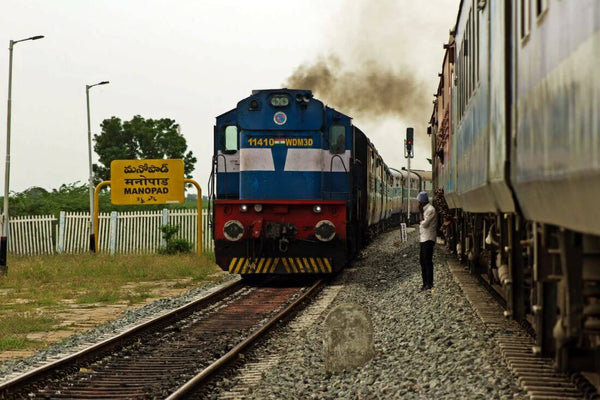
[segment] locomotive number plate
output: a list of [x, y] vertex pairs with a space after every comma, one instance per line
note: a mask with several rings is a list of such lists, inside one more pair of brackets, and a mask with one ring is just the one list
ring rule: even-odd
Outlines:
[[248, 147], [270, 147], [282, 145], [288, 147], [312, 147], [314, 142], [312, 138], [248, 138]]

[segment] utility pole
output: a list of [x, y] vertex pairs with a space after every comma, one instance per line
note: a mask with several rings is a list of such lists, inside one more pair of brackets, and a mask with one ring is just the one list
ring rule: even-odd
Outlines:
[[407, 158], [407, 164], [408, 180], [407, 187], [408, 185], [407, 204], [407, 222], [410, 226], [410, 220], [411, 188], [411, 174], [410, 161], [414, 156], [413, 148], [414, 136], [414, 130], [412, 127], [408, 127], [406, 133], [405, 145], [404, 152], [405, 158]]
[[91, 85], [86, 85], [87, 118], [88, 150], [89, 172], [89, 177], [88, 184], [89, 188], [90, 226], [90, 235], [89, 246], [90, 252], [95, 253], [97, 249], [95, 245], [96, 242], [94, 228], [94, 191], [93, 178], [92, 155], [92, 145], [91, 130], [90, 113], [89, 90], [93, 87], [101, 85], [109, 84], [109, 81], [104, 81]]
[[11, 129], [11, 116], [12, 94], [12, 77], [13, 51], [14, 45], [21, 42], [32, 40], [37, 40], [45, 37], [41, 35], [37, 35], [29, 38], [18, 40], [10, 40], [9, 45], [9, 65], [8, 88], [7, 123], [6, 146], [5, 178], [4, 193], [4, 203], [3, 212], [2, 231], [0, 239], [0, 273], [6, 275], [8, 271], [7, 262], [8, 236], [9, 214], [9, 190], [10, 168], [10, 151]]

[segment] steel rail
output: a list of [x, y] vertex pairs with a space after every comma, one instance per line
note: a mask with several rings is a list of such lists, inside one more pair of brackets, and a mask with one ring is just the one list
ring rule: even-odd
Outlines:
[[19, 386], [23, 386], [42, 378], [49, 373], [68, 366], [120, 345], [125, 342], [130, 338], [140, 333], [166, 323], [183, 315], [189, 314], [199, 307], [204, 307], [234, 292], [245, 285], [241, 280], [235, 280], [227, 283], [218, 289], [196, 300], [170, 311], [165, 314], [135, 326], [124, 331], [119, 334], [84, 349], [60, 359], [37, 368], [0, 384], [0, 399], [8, 390]]
[[314, 295], [321, 289], [324, 284], [325, 280], [319, 280], [314, 284], [296, 300], [281, 311], [264, 325], [253, 333], [247, 338], [237, 345], [227, 353], [203, 370], [166, 398], [166, 400], [174, 400], [181, 399], [195, 391], [201, 384], [226, 365], [235, 359], [241, 352], [252, 344], [267, 332], [277, 323], [283, 319], [310, 296]]
[[[501, 351], [505, 364], [518, 378], [519, 385], [533, 398], [575, 398], [596, 399], [600, 398], [595, 387], [579, 372], [574, 371], [562, 374], [552, 369], [549, 359], [533, 355], [531, 349], [535, 344], [536, 333], [530, 322], [525, 320], [513, 320], [525, 335], [521, 336], [500, 336], [495, 340]], [[480, 274], [467, 273], [477, 285], [483, 288], [489, 297], [503, 310], [507, 309], [506, 299]], [[465, 295], [475, 311], [480, 307], [477, 299], [472, 295]], [[445, 261], [450, 268], [450, 263], [463, 264], [453, 258], [448, 252], [445, 252]], [[574, 396], [573, 392], [565, 393], [560, 393], [560, 385], [567, 386], [571, 389], [561, 389], [565, 392], [575, 390], [581, 392]], [[504, 316], [499, 315], [497, 321], [510, 321]], [[468, 283], [458, 283], [463, 292]], [[461, 280], [456, 273], [452, 272], [457, 282]], [[490, 321], [485, 321], [480, 314], [481, 321], [487, 326]], [[543, 373], [550, 376], [545, 382]], [[545, 372], [541, 371], [542, 368], [547, 368]], [[532, 386], [531, 382], [538, 386]]]

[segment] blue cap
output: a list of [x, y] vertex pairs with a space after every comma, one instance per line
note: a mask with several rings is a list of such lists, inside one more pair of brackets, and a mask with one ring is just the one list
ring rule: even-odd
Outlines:
[[417, 196], [417, 200], [421, 203], [427, 203], [429, 202], [428, 198], [428, 194], [425, 192], [420, 192]]

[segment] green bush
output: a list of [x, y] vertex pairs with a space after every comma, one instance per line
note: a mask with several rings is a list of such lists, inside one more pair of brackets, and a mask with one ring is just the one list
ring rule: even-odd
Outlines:
[[190, 253], [192, 250], [192, 244], [184, 238], [177, 237], [176, 235], [179, 230], [179, 226], [167, 225], [163, 225], [160, 229], [162, 233], [163, 238], [166, 242], [166, 246], [160, 247], [158, 252], [161, 254], [165, 254], [169, 255], [181, 253]]

